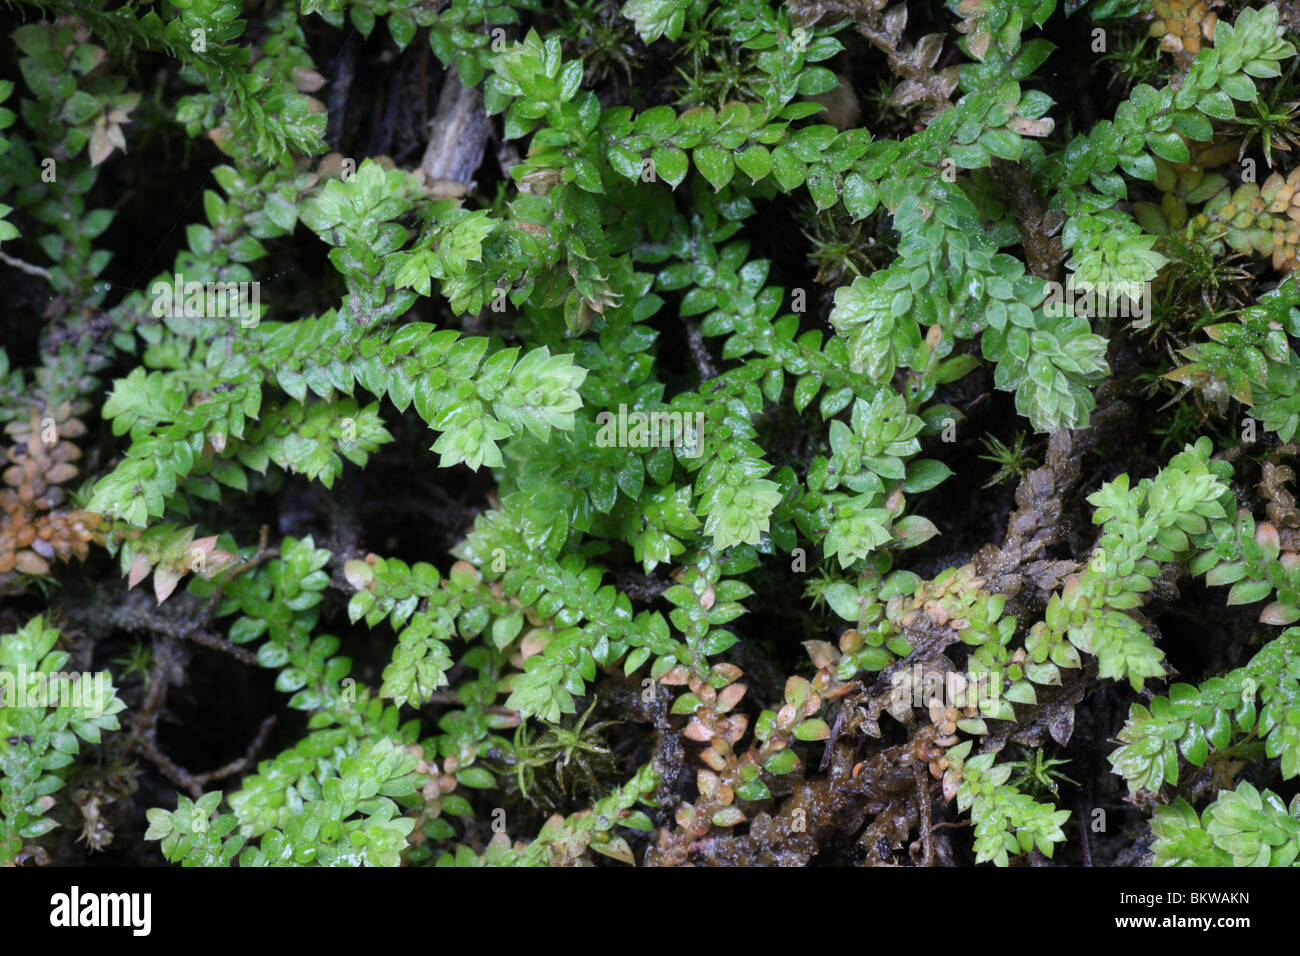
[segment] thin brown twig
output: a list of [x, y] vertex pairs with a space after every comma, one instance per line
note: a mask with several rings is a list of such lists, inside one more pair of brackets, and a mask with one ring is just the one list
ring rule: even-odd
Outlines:
[[713, 364], [703, 338], [702, 330], [698, 323], [687, 323], [687, 333], [689, 350], [701, 377], [701, 381], [707, 381], [717, 377], [717, 371]]
[[27, 273], [44, 279], [48, 281], [52, 281], [52, 275], [48, 270], [0, 252], [0, 261]]
[[[70, 610], [68, 617], [79, 624], [91, 623], [99, 627], [120, 628], [129, 632], [145, 632], [178, 640], [186, 640], [228, 654], [246, 665], [253, 666], [257, 664], [256, 655], [246, 649], [235, 645], [225, 638], [202, 627], [202, 624], [175, 618], [155, 608], [146, 607], [144, 599], [135, 599], [135, 603], [105, 609], [102, 605], [92, 608]], [[211, 617], [211, 607], [205, 606], [199, 617], [203, 622]]]
[[[247, 559], [230, 567], [222, 575], [228, 580], [255, 568], [266, 561], [280, 556], [280, 548], [268, 548], [269, 527], [265, 523], [260, 527], [259, 541], [257, 551]], [[222, 588], [217, 588], [205, 602], [201, 618], [204, 622], [211, 620], [216, 608], [222, 597]], [[214, 645], [223, 650], [234, 646], [225, 641], [226, 646]], [[246, 663], [255, 663], [255, 657], [250, 661], [235, 654]]]
[[237, 646], [225, 638], [204, 630], [196, 630], [183, 633], [184, 638], [202, 646], [221, 651], [250, 666], [255, 666], [259, 663], [256, 654], [245, 648]]
[[274, 714], [264, 720], [243, 756], [220, 767], [200, 774], [195, 774], [177, 763], [160, 749], [157, 740], [157, 727], [168, 689], [173, 682], [172, 655], [168, 649], [172, 639], [159, 635], [154, 642], [155, 656], [161, 660], [161, 665], [153, 669], [147, 694], [139, 710], [127, 749], [143, 756], [156, 766], [171, 782], [197, 799], [202, 795], [207, 783], [240, 773], [253, 763], [268, 738], [276, 720]]
[[265, 744], [276, 721], [276, 716], [272, 715], [265, 718], [242, 757], [236, 759], [219, 768], [195, 776], [196, 782], [203, 784], [239, 774], [255, 762], [256, 756]]
[[930, 790], [929, 784], [926, 778], [926, 769], [919, 763], [915, 763], [913, 769], [917, 792], [917, 798], [920, 817], [920, 835], [924, 851], [921, 865], [927, 867], [932, 865], [933, 856]]
[[132, 748], [154, 764], [173, 784], [189, 793], [194, 800], [202, 796], [202, 787], [191, 773], [177, 764], [161, 751], [153, 739], [150, 737], [137, 740]]

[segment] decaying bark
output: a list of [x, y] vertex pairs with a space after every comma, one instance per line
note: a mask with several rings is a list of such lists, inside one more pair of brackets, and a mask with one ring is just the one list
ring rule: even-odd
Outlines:
[[448, 68], [445, 73], [436, 113], [430, 124], [431, 134], [420, 167], [427, 181], [443, 196], [452, 197], [464, 195], [474, 187], [473, 177], [483, 160], [490, 128], [479, 89], [463, 87], [454, 68]]

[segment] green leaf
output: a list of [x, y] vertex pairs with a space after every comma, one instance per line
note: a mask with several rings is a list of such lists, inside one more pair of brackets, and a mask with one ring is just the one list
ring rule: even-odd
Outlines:
[[798, 739], [804, 741], [817, 741], [827, 739], [830, 735], [830, 727], [822, 720], [814, 718], [805, 721], [794, 728], [794, 736]]
[[712, 146], [700, 146], [695, 149], [694, 158], [696, 166], [710, 183], [716, 191], [726, 186], [731, 180], [734, 173], [734, 162], [730, 151]]
[[765, 146], [759, 145], [753, 145], [735, 155], [735, 164], [750, 177], [752, 182], [757, 182], [767, 176], [771, 170], [771, 154]]
[[1147, 135], [1146, 140], [1148, 147], [1158, 156], [1168, 161], [1176, 163], [1185, 163], [1190, 161], [1190, 153], [1182, 136], [1175, 130], [1162, 133], [1151, 133]]
[[791, 192], [804, 182], [807, 168], [806, 164], [795, 156], [783, 146], [778, 146], [772, 153], [771, 169], [775, 179], [783, 191]]
[[684, 179], [688, 170], [688, 166], [686, 154], [680, 150], [673, 147], [656, 146], [653, 150], [651, 156], [657, 176], [661, 177], [675, 189]]
[[902, 485], [903, 490], [910, 494], [927, 491], [935, 487], [953, 474], [950, 468], [942, 462], [930, 459], [920, 459], [909, 463], [907, 478]]
[[496, 786], [495, 776], [486, 768], [475, 766], [458, 769], [456, 777], [458, 783], [465, 786], [478, 789], [486, 789]]
[[689, 5], [678, 0], [628, 0], [622, 6], [622, 15], [635, 23], [636, 33], [647, 46], [665, 35], [669, 40], [676, 40], [682, 28], [684, 12]]
[[764, 762], [764, 769], [776, 776], [780, 776], [792, 772], [798, 767], [799, 763], [797, 756], [793, 750], [787, 748], [770, 755]]

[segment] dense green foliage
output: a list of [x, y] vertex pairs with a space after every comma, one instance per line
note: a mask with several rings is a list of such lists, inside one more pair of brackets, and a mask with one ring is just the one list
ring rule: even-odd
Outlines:
[[[0, 86], [0, 247], [10, 310], [0, 362], [0, 416], [11, 444], [0, 499], [0, 592], [15, 599], [0, 628], [0, 673], [113, 670], [100, 712], [0, 701], [0, 861], [76, 857], [51, 831], [80, 811], [87, 833], [110, 804], [147, 853], [186, 865], [566, 865], [595, 862], [809, 863], [847, 818], [858, 828], [819, 862], [1007, 863], [1026, 854], [1166, 865], [1292, 865], [1300, 851], [1300, 772], [1300, 627], [1300, 573], [1300, 515], [1288, 485], [1300, 410], [1300, 287], [1260, 262], [1228, 267], [1227, 248], [1286, 259], [1286, 224], [1258, 239], [1257, 217], [1290, 209], [1282, 181], [1224, 199], [1227, 175], [1200, 184], [1209, 153], [1242, 135], [1243, 106], [1288, 90], [1294, 46], [1275, 6], [1233, 8], [1199, 51], [1104, 61], [1105, 47], [1145, 34], [1153, 15], [1144, 3], [958, 0], [939, 5], [767, 0], [162, 2], [32, 0], [7, 25], [19, 59]], [[426, 172], [394, 133], [368, 150], [351, 41], [393, 70], [379, 130], [432, 74], [449, 90], [482, 88], [476, 184]], [[254, 738], [212, 745], [159, 730], [169, 690], [188, 683], [224, 702], [219, 726]], [[1067, 57], [1095, 69], [1102, 119], [1077, 110]], [[1087, 773], [1089, 800], [1129, 797], [1127, 820], [1098, 828], [1072, 775]], [[982, 449], [1019, 488], [980, 495]], [[1143, 316], [1109, 312], [1117, 288], [1151, 307]], [[1265, 122], [1279, 150], [1291, 132], [1286, 111]], [[1134, 835], [1150, 829], [1154, 858], [1133, 858]], [[1049, 741], [1097, 770], [1043, 756]], [[201, 774], [180, 766], [180, 751], [218, 768]], [[937, 31], [905, 43], [908, 16]]]

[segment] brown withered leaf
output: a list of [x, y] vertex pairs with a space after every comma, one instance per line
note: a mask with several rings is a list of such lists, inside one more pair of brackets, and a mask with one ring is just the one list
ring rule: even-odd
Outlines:
[[928, 91], [925, 86], [914, 80], [905, 80], [896, 87], [890, 98], [890, 104], [894, 106], [906, 106], [919, 101], [926, 100]]
[[109, 138], [106, 125], [100, 124], [95, 126], [89, 141], [88, 152], [92, 167], [100, 165], [112, 154], [114, 147]]
[[50, 570], [48, 563], [38, 555], [28, 550], [23, 550], [16, 553], [14, 561], [14, 569], [25, 574], [34, 575], [41, 575], [48, 574]]
[[1046, 137], [1054, 131], [1054, 120], [1048, 116], [1038, 119], [1029, 119], [1020, 116], [1012, 117], [1009, 125], [1012, 130], [1023, 136], [1036, 137]]
[[317, 91], [325, 85], [326, 79], [316, 71], [303, 67], [294, 67], [291, 72], [292, 81], [297, 91], [305, 93], [312, 93]]
[[46, 481], [51, 484], [60, 484], [67, 481], [76, 476], [79, 472], [75, 466], [65, 462], [61, 462], [46, 470], [45, 477]]
[[920, 39], [915, 46], [909, 58], [913, 64], [920, 68], [927, 70], [931, 69], [937, 61], [943, 47], [943, 34], [927, 34]]
[[908, 20], [908, 11], [905, 3], [900, 3], [888, 9], [883, 15], [884, 30], [896, 39], [902, 36]]
[[835, 667], [839, 662], [841, 655], [838, 649], [828, 642], [816, 640], [802, 642], [814, 666], [819, 670]]
[[177, 571], [161, 563], [155, 570], [153, 580], [155, 596], [158, 604], [163, 603], [175, 589], [177, 585], [184, 575], [185, 571]]
[[151, 565], [147, 557], [143, 554], [137, 554], [134, 559], [128, 577], [128, 589], [133, 588], [147, 577], [151, 569]]

